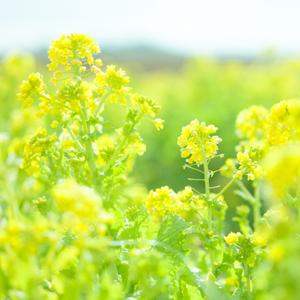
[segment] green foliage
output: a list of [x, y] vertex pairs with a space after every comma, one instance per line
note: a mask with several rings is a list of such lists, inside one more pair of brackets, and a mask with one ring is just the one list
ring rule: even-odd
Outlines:
[[[279, 102], [269, 111], [259, 106], [243, 109], [250, 104], [264, 104], [269, 107], [277, 101], [298, 94], [299, 62], [273, 62], [261, 61], [248, 64], [237, 62], [219, 62], [201, 59], [190, 60], [179, 74], [158, 72], [134, 75], [133, 86], [159, 100], [165, 106], [162, 115], [166, 120], [165, 129], [158, 134], [150, 128], [163, 129], [163, 119], [150, 119], [161, 110], [156, 100], [132, 92], [126, 72], [109, 65], [103, 72], [101, 60], [92, 58], [101, 50], [90, 36], [77, 33], [53, 41], [49, 53], [49, 71], [55, 71], [50, 83], [39, 73], [33, 73], [21, 83], [26, 74], [34, 71], [35, 63], [31, 56], [7, 57], [1, 62], [0, 80], [0, 299], [63, 300], [105, 299], [110, 300], [216, 300], [275, 300], [296, 299], [300, 297], [299, 282], [299, 177], [300, 103], [297, 99]], [[184, 173], [180, 168], [180, 150], [174, 145], [180, 133], [179, 143], [182, 157], [187, 158]], [[237, 159], [229, 159], [221, 169], [223, 153], [232, 157], [236, 147]], [[237, 120], [237, 134], [241, 141], [234, 137], [234, 118], [242, 108]], [[220, 128], [218, 134], [224, 141], [213, 135], [218, 128], [213, 125], [206, 125], [202, 121], [215, 124]], [[232, 194], [231, 185], [237, 185], [239, 190]], [[186, 177], [193, 182], [192, 186], [185, 186]], [[232, 227], [233, 207], [237, 209]], [[18, 109], [17, 98], [25, 109]], [[219, 171], [230, 180], [219, 177]], [[155, 188], [148, 193], [146, 186]]]

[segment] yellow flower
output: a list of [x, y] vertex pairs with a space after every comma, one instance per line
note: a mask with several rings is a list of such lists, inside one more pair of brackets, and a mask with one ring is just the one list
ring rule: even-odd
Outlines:
[[266, 177], [269, 181], [274, 191], [277, 196], [285, 195], [288, 190], [294, 186], [297, 186], [300, 182], [299, 172], [300, 168], [300, 146], [296, 145], [284, 145], [286, 146], [279, 147], [275, 149], [268, 154], [263, 161], [263, 166], [266, 171]]
[[81, 101], [84, 100], [87, 102], [87, 105], [91, 105], [93, 103], [93, 92], [94, 86], [86, 81], [81, 81], [80, 86], [77, 81], [73, 80], [66, 80], [59, 89], [56, 94], [56, 99], [50, 103], [52, 108], [51, 113], [54, 113], [58, 110], [63, 111], [67, 110], [66, 106], [67, 107], [74, 111], [79, 111], [81, 105]]
[[27, 108], [31, 106], [33, 102], [32, 96], [36, 94], [38, 95], [43, 94], [43, 93], [46, 89], [46, 87], [43, 81], [42, 75], [39, 73], [33, 73], [28, 76], [28, 80], [24, 80], [21, 85], [20, 88], [20, 92], [17, 96], [19, 101], [22, 101], [22, 104], [23, 108]]
[[272, 145], [282, 145], [288, 143], [294, 143], [300, 140], [300, 121], [299, 123], [300, 115], [300, 100], [284, 100], [277, 104], [272, 107], [270, 113], [268, 120], [268, 142]]
[[238, 278], [236, 277], [227, 277], [225, 280], [225, 285], [233, 287], [239, 287], [239, 285]]
[[226, 237], [224, 237], [225, 240], [228, 245], [237, 244], [239, 240], [239, 237], [237, 233], [230, 232]]
[[99, 68], [94, 65], [92, 65], [91, 70], [91, 72], [96, 73], [96, 74], [101, 72], [100, 68]]
[[178, 200], [183, 203], [187, 203], [190, 202], [191, 199], [194, 195], [191, 187], [190, 186], [186, 186], [184, 190], [177, 193], [178, 197]]
[[153, 117], [159, 112], [161, 108], [157, 103], [156, 101], [150, 98], [148, 98], [144, 96], [136, 94], [132, 94], [131, 98], [133, 105], [137, 106], [144, 112], [142, 113], [148, 114]]
[[155, 216], [156, 217], [164, 217], [166, 216], [168, 212], [172, 212], [173, 210], [173, 206], [177, 199], [177, 195], [176, 194], [173, 190], [166, 186], [159, 189], [154, 190], [156, 191], [151, 190], [147, 199], [146, 200], [146, 206], [148, 209], [150, 214]]
[[[125, 85], [129, 82], [129, 78], [126, 74], [126, 72], [121, 69], [116, 72], [116, 65], [108, 65], [105, 73], [101, 72], [100, 69], [95, 66], [92, 67], [96, 74], [95, 82], [99, 85], [100, 89], [100, 94], [104, 94], [109, 88], [110, 92], [110, 98], [111, 102], [115, 102], [119, 99], [122, 104], [126, 104], [126, 100], [125, 96], [130, 94], [131, 88]], [[100, 63], [98, 60], [98, 66]]]
[[206, 126], [203, 121], [200, 125], [198, 120], [196, 119], [187, 126], [183, 127], [181, 135], [178, 139], [178, 144], [181, 148], [181, 157], [188, 157], [187, 162], [191, 163], [195, 163], [198, 165], [203, 164], [204, 160], [204, 154], [207, 159], [215, 157], [217, 153], [218, 148], [217, 144], [223, 141], [217, 136], [210, 136], [210, 134], [215, 133], [218, 128], [213, 125]]
[[268, 242], [267, 239], [266, 239], [259, 235], [255, 232], [254, 231], [253, 238], [253, 245], [256, 246], [266, 246]]
[[247, 139], [253, 142], [258, 140], [262, 140], [265, 138], [267, 130], [267, 122], [268, 110], [261, 106], [253, 106], [249, 108], [242, 110], [238, 115], [236, 121], [236, 132], [237, 136], [241, 139]]
[[74, 33], [68, 36], [62, 35], [58, 40], [52, 41], [49, 50], [49, 58], [51, 62], [48, 66], [50, 71], [56, 70], [59, 65], [62, 65], [69, 69], [68, 62], [76, 66], [82, 63], [77, 59], [83, 59], [87, 58], [89, 60], [88, 62], [92, 59], [92, 55], [100, 52], [100, 49], [96, 42], [95, 43], [91, 36], [79, 33]]
[[52, 128], [56, 128], [57, 127], [59, 123], [55, 120], [54, 120], [51, 125]]
[[47, 130], [44, 128], [38, 128], [36, 132], [27, 142], [25, 146], [24, 153], [24, 159], [20, 168], [24, 168], [29, 175], [33, 174], [37, 175], [41, 172], [40, 167], [40, 163], [44, 161], [47, 158], [49, 150], [54, 147], [55, 142], [57, 141], [57, 137], [55, 133], [51, 136], [47, 136]]
[[98, 207], [100, 202], [100, 198], [95, 194], [93, 190], [85, 186], [80, 185], [70, 178], [61, 182], [55, 186], [52, 190], [52, 195], [56, 200], [58, 204], [59, 209], [63, 212], [73, 212], [79, 217], [87, 218], [91, 218], [95, 215], [99, 214], [100, 212]]
[[163, 126], [164, 120], [160, 119], [156, 119], [153, 121], [155, 126], [157, 129], [158, 130], [163, 129]]
[[97, 59], [95, 60], [95, 64], [97, 67], [101, 67], [103, 64], [101, 59]]
[[243, 174], [247, 174], [247, 179], [250, 180], [254, 180], [260, 178], [264, 173], [262, 168], [259, 164], [262, 158], [263, 154], [263, 150], [261, 147], [257, 146], [255, 147], [251, 147], [245, 151], [243, 152], [238, 152], [237, 157], [237, 159], [240, 165], [239, 169], [240, 170], [235, 172], [235, 178], [237, 178], [241, 179]]

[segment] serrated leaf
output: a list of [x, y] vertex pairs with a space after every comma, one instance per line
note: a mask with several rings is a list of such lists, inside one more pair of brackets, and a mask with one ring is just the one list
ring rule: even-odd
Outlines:
[[176, 215], [169, 214], [162, 223], [160, 227], [156, 238], [153, 247], [158, 249], [158, 250], [167, 254], [169, 258], [173, 260], [175, 264], [174, 266], [177, 266], [185, 260], [184, 256], [188, 254], [189, 251], [183, 248], [186, 240], [186, 236], [185, 231], [190, 225], [182, 218]]
[[185, 234], [191, 234], [195, 233], [199, 235], [200, 240], [202, 241], [204, 245], [211, 246], [211, 242], [210, 239], [208, 239], [204, 233], [200, 224], [196, 224], [198, 225], [193, 225], [186, 230], [185, 229]]
[[180, 279], [186, 282], [187, 284], [198, 288], [202, 295], [203, 296], [204, 296], [205, 282], [204, 280], [200, 278], [200, 277], [197, 273], [193, 268], [189, 268], [188, 266], [184, 266], [179, 272]]
[[118, 238], [121, 239], [127, 240], [128, 239], [133, 239], [142, 238], [146, 236], [147, 228], [148, 230], [149, 213], [147, 209], [144, 205], [141, 205], [138, 211], [134, 221], [129, 221], [127, 218], [124, 223], [125, 224], [123, 229]]

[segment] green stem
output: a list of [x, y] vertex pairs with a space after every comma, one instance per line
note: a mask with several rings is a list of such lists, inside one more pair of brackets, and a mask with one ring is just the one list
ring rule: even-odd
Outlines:
[[248, 300], [251, 300], [251, 293], [250, 278], [250, 274], [249, 269], [247, 263], [244, 263], [244, 268], [245, 276], [247, 279], [247, 290]]
[[238, 180], [237, 183], [241, 189], [251, 200], [252, 206], [255, 202], [256, 204], [256, 200], [246, 187], [242, 182], [243, 181]]
[[70, 126], [71, 125], [65, 125], [65, 127], [68, 131], [72, 139], [76, 145], [77, 147], [80, 152], [84, 152], [84, 148], [83, 147], [76, 137]]
[[97, 168], [94, 156], [94, 152], [90, 138], [90, 128], [87, 124], [88, 118], [86, 109], [86, 105], [85, 100], [83, 100], [81, 101], [82, 107], [81, 114], [80, 112], [83, 128], [83, 132], [84, 130], [85, 135], [87, 135], [87, 138], [85, 142], [85, 146], [88, 163], [91, 175], [91, 178], [93, 178], [94, 172], [95, 172]]
[[[208, 228], [211, 232], [212, 230], [212, 217], [213, 219], [212, 212], [213, 208], [212, 207], [212, 203], [210, 200], [209, 178], [209, 175], [208, 164], [205, 149], [204, 145], [202, 145], [202, 152], [204, 168], [205, 183], [205, 187], [206, 199], [208, 207], [207, 206], [208, 212]], [[209, 252], [211, 264], [212, 271], [214, 271], [215, 254], [213, 249], [211, 248], [209, 248]]]
[[129, 128], [127, 133], [123, 138], [115, 151], [113, 155], [105, 167], [102, 172], [104, 173], [109, 170], [112, 165], [114, 163], [118, 156], [121, 152], [129, 137], [133, 129], [142, 117], [143, 115], [143, 113], [141, 113], [137, 118], [135, 122], [131, 124], [131, 125]]
[[216, 199], [221, 195], [235, 182], [236, 178], [232, 178], [230, 182], [219, 192], [215, 198]]
[[261, 217], [260, 210], [261, 206], [260, 197], [260, 190], [258, 184], [258, 182], [254, 192], [255, 196], [256, 203], [253, 205], [254, 215], [254, 230], [257, 231], [258, 229]]
[[100, 101], [94, 113], [95, 118], [101, 109], [104, 102], [110, 93], [111, 91], [111, 89], [109, 88], [104, 95]]

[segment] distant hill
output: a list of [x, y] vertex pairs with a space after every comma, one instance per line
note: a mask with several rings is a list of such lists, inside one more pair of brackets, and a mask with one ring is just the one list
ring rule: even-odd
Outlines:
[[[131, 69], [137, 69], [143, 72], [149, 72], [162, 69], [178, 70], [181, 69], [184, 63], [188, 58], [182, 55], [182, 56], [171, 53], [157, 48], [145, 45], [140, 45], [136, 46], [128, 47], [107, 46], [101, 47], [101, 53], [99, 56], [102, 60], [105, 65], [112, 64], [116, 64], [118, 68], [120, 65], [121, 67], [129, 65]], [[47, 53], [48, 49], [45, 48], [41, 48], [33, 53], [39, 62], [48, 63]]]

